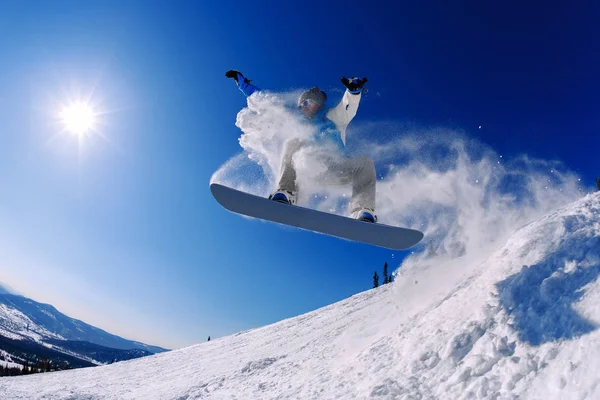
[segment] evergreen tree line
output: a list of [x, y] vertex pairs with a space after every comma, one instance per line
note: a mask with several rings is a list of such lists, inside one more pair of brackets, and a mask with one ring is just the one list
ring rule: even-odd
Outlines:
[[22, 368], [16, 367], [0, 366], [0, 376], [12, 376], [27, 375], [31, 374], [61, 370], [72, 369], [67, 362], [61, 367], [59, 367], [52, 365], [52, 362], [46, 359], [43, 359], [38, 361], [37, 365], [31, 364], [27, 361], [25, 361]]
[[[386, 262], [384, 263], [383, 272], [383, 283], [381, 284], [387, 284], [393, 282], [393, 277], [392, 275], [388, 273], [388, 263]], [[373, 277], [373, 288], [377, 288], [379, 285], [379, 276], [375, 270]]]

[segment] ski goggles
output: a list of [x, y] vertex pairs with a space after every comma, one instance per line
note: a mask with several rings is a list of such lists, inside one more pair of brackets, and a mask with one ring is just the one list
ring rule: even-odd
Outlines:
[[310, 106], [311, 104], [319, 106], [318, 105], [318, 104], [311, 100], [307, 99], [308, 100], [304, 100], [303, 102], [299, 104], [298, 108], [305, 108]]

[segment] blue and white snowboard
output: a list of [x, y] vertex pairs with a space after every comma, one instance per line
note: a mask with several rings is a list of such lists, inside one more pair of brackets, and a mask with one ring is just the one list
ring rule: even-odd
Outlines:
[[215, 199], [225, 208], [233, 212], [256, 218], [292, 226], [340, 238], [369, 244], [390, 249], [401, 250], [411, 247], [419, 242], [424, 236], [422, 232], [406, 228], [395, 227], [377, 223], [366, 222], [346, 217], [319, 211], [295, 205], [288, 205], [233, 189], [222, 185], [213, 183], [209, 186]]

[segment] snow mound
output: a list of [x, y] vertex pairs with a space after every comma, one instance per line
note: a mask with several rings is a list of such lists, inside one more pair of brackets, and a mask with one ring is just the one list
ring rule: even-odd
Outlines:
[[506, 244], [483, 261], [434, 257], [400, 270], [394, 283], [364, 292], [324, 308], [267, 326], [171, 352], [106, 366], [0, 380], [0, 398], [23, 399], [53, 398], [128, 399], [146, 398], [179, 399], [468, 399], [484, 398], [505, 399], [527, 398], [536, 399], [600, 398], [600, 378], [596, 374], [600, 367], [600, 284], [600, 194], [592, 194], [527, 225], [512, 235]]

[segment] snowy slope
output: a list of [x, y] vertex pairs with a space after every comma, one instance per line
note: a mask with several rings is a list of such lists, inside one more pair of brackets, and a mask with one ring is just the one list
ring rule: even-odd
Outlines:
[[179, 350], [106, 366], [30, 376], [0, 379], [0, 398], [23, 399], [53, 398], [128, 399], [413, 399], [521, 398], [542, 399], [600, 398], [600, 332], [597, 328], [600, 320], [600, 196], [596, 193], [529, 224], [511, 236], [506, 245], [481, 260], [432, 258], [408, 263], [402, 267], [395, 283], [362, 293], [327, 307], [271, 325]]
[[23, 365], [19, 363], [15, 363], [11, 355], [5, 351], [4, 350], [0, 350], [0, 366], [11, 368], [18, 368], [22, 369]]
[[8, 338], [20, 340], [23, 339], [28, 339], [40, 342], [45, 338], [63, 339], [61, 336], [56, 334], [37, 324], [16, 308], [10, 307], [8, 305], [0, 303], [0, 335]]

